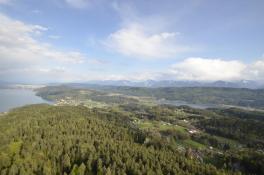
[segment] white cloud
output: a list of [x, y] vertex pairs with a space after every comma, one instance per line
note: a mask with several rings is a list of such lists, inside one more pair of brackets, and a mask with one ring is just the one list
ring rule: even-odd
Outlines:
[[125, 75], [116, 75], [106, 76], [101, 79], [108, 80], [112, 79], [117, 80], [130, 80], [134, 81], [155, 80], [166, 80], [201, 81], [205, 81], [209, 82], [221, 80], [224, 81], [255, 80], [253, 81], [264, 82], [264, 59], [260, 59], [251, 63], [246, 64], [238, 60], [229, 60], [213, 58], [207, 58], [194, 57], [190, 58], [187, 58], [180, 62], [174, 64], [169, 67], [168, 70], [158, 72], [156, 71], [147, 71], [135, 72]]
[[124, 55], [129, 56], [141, 58], [169, 58], [174, 56], [178, 53], [188, 51], [189, 49], [188, 47], [179, 45], [176, 41], [176, 37], [177, 33], [171, 32], [158, 32], [154, 33], [149, 31], [144, 25], [137, 23], [133, 23], [128, 25], [109, 35], [107, 39], [103, 42], [107, 47], [115, 51]]
[[[0, 27], [0, 72], [8, 72], [9, 70], [12, 72], [17, 72], [14, 70], [27, 70], [28, 68], [32, 69], [32, 67], [38, 67], [39, 65], [46, 66], [50, 67], [51, 65], [78, 64], [86, 60], [86, 56], [81, 53], [73, 51], [60, 51], [48, 43], [44, 43], [39, 40], [39, 36], [44, 32], [48, 30], [48, 28], [38, 25], [33, 25], [24, 23], [10, 18], [0, 13], [0, 25], [3, 27]], [[1, 78], [9, 78], [1, 76]]]
[[0, 27], [0, 47], [1, 65], [6, 62], [13, 63], [17, 63], [17, 62], [21, 63], [26, 62], [28, 63], [51, 60], [54, 61], [66, 62], [75, 63], [79, 63], [85, 59], [85, 56], [78, 52], [65, 52], [59, 51], [55, 48], [49, 44], [38, 41], [37, 36], [49, 29], [45, 27], [38, 25], [32, 25], [26, 24], [22, 22], [11, 19], [0, 13], [0, 25], [5, 27]]
[[[253, 80], [263, 82], [264, 80], [264, 59], [260, 59], [248, 64], [238, 60], [230, 60], [214, 58], [210, 58], [190, 57], [192, 58], [187, 58], [180, 62], [174, 64], [170, 66], [170, 67], [167, 71], [159, 72], [154, 72], [142, 73], [142, 76], [138, 76], [144, 80], [148, 79], [161, 80], [177, 80], [198, 81], [216, 81], [221, 80], [226, 81], [249, 80]], [[148, 75], [150, 76], [143, 76]]]
[[244, 73], [248, 78], [249, 79], [257, 80], [260, 81], [264, 81], [264, 59], [261, 59], [256, 61], [252, 64], [248, 65], [248, 67], [246, 71]]
[[132, 2], [112, 1], [112, 7], [119, 16], [121, 20], [119, 29], [109, 34], [103, 42], [106, 47], [110, 50], [121, 54], [127, 56], [135, 58], [146, 59], [172, 58], [176, 56], [180, 53], [192, 50], [189, 46], [181, 43], [178, 31], [171, 30], [171, 23], [168, 22], [169, 20], [163, 16], [154, 14], [146, 15], [139, 12]]
[[82, 8], [86, 8], [90, 2], [90, 0], [65, 0], [66, 3], [72, 7], [82, 9]]
[[210, 81], [219, 80], [237, 80], [242, 78], [243, 74], [247, 67], [245, 64], [239, 61], [235, 60], [229, 60], [227, 61], [222, 59], [200, 58], [188, 58], [183, 61], [179, 63], [172, 65], [171, 72], [175, 77], [175, 79], [188, 80]]

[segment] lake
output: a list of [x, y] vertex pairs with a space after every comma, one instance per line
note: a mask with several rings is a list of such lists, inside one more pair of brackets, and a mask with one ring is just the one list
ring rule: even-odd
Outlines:
[[45, 100], [44, 100], [40, 97], [36, 96], [34, 91], [33, 90], [23, 89], [0, 89], [0, 112], [4, 112], [8, 111], [13, 108], [22, 106], [30, 104], [47, 103], [52, 103]]

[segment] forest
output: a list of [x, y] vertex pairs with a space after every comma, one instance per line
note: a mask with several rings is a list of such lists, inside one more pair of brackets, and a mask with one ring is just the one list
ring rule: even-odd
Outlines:
[[84, 89], [91, 89], [103, 92], [114, 93], [118, 93], [126, 95], [144, 97], [153, 97], [157, 99], [175, 100], [184, 101], [189, 103], [198, 104], [205, 104], [226, 105], [237, 106], [257, 108], [264, 109], [264, 90], [262, 89], [231, 88], [211, 87], [164, 87], [154, 88], [140, 87], [118, 86], [108, 86], [92, 85], [74, 86], [74, 84], [69, 87], [74, 87]]
[[[69, 174], [73, 175], [94, 174], [193, 174], [201, 175], [212, 174], [264, 174], [263, 165], [264, 161], [263, 146], [263, 128], [247, 125], [248, 121], [260, 121], [259, 125], [263, 125], [263, 121], [257, 117], [252, 119], [247, 119], [253, 112], [249, 114], [245, 111], [240, 111], [245, 117], [241, 118], [237, 117], [229, 111], [213, 109], [207, 110], [195, 109], [184, 106], [179, 107], [163, 105], [153, 106], [134, 104], [124, 104], [117, 107], [89, 108], [82, 105], [73, 106], [69, 105], [51, 105], [42, 104], [38, 105], [31, 105], [15, 109], [0, 116], [0, 169], [1, 175], [34, 174]], [[242, 132], [235, 132], [229, 127], [234, 124], [233, 120], [240, 123], [234, 129]], [[228, 115], [232, 120], [226, 120]], [[197, 133], [190, 133], [190, 131], [197, 131]], [[236, 112], [240, 109], [232, 109]], [[245, 143], [245, 137], [249, 139]]]
[[155, 97], [137, 96], [133, 90], [129, 95], [101, 89], [97, 90], [63, 86], [53, 86], [38, 89], [36, 94], [43, 98], [52, 101], [54, 105], [42, 104], [25, 106], [0, 114], [0, 169], [1, 175], [35, 174], [46, 175], [52, 174], [57, 175], [96, 175], [111, 174], [130, 175], [173, 174], [220, 175], [224, 174], [245, 175], [259, 175], [264, 174], [264, 129], [264, 112], [260, 110], [250, 110], [239, 108], [215, 108], [201, 109], [184, 106], [175, 106], [156, 103]]
[[1, 123], [0, 127], [1, 139], [0, 169], [2, 174], [16, 175], [17, 174], [84, 174], [185, 174], [225, 174], [225, 170], [219, 170], [209, 164], [203, 164], [180, 155], [177, 151], [164, 147], [157, 149], [152, 146], [143, 145], [144, 135], [128, 128], [124, 126], [118, 126], [111, 117], [112, 113], [102, 113], [96, 110], [92, 110], [82, 107], [56, 107], [45, 105], [36, 105], [34, 106], [29, 106], [14, 110], [7, 115], [1, 117]]

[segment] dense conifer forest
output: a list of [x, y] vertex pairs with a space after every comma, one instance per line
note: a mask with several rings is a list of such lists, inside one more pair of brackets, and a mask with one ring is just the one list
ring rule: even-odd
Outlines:
[[0, 126], [1, 134], [1, 143], [0, 166], [1, 174], [15, 175], [42, 174], [46, 175], [55, 174], [77, 174], [81, 175], [86, 174], [181, 174], [199, 174], [203, 175], [210, 174], [227, 174], [226, 171], [217, 169], [213, 166], [208, 164], [203, 164], [180, 155], [177, 151], [164, 147], [159, 148], [149, 147], [143, 144], [144, 136], [136, 131], [120, 125], [115, 124], [114, 119], [106, 113], [100, 113], [100, 111], [92, 110], [82, 107], [56, 107], [45, 105], [33, 105], [14, 110], [8, 114], [0, 117], [1, 122]]
[[[186, 107], [158, 106], [151, 107], [135, 105], [122, 105], [118, 108], [89, 108], [82, 106], [53, 106], [42, 104], [44, 105], [31, 105], [16, 109], [0, 116], [0, 169], [1, 175], [54, 174], [74, 174], [78, 175], [89, 174], [157, 174], [195, 174], [199, 175], [224, 174], [263, 174], [263, 153], [253, 150], [262, 149], [263, 134], [262, 127], [253, 129], [238, 125], [237, 128], [244, 128], [245, 131], [241, 130], [245, 135], [236, 136], [236, 132], [229, 132], [234, 135], [223, 135], [233, 139], [237, 143], [244, 143], [243, 138], [253, 134], [255, 139], [249, 140], [239, 152], [234, 149], [232, 143], [218, 138], [217, 135], [228, 132], [229, 123], [215, 121], [223, 111], [198, 110]], [[169, 123], [176, 123], [185, 119], [191, 121], [194, 116], [205, 116], [195, 122], [197, 126], [206, 131], [196, 135], [189, 135], [181, 126], [170, 128]], [[153, 128], [144, 123], [142, 117], [145, 117], [144, 121], [154, 122]], [[217, 129], [219, 125], [228, 127], [226, 132]], [[161, 122], [159, 130], [155, 129], [157, 122]], [[205, 148], [213, 145], [215, 151]], [[138, 125], [133, 122], [139, 120], [143, 121]], [[257, 140], [261, 141], [258, 145], [254, 144]], [[175, 143], [183, 143], [182, 146], [175, 145]], [[185, 145], [190, 142], [194, 145]], [[184, 146], [184, 150], [178, 149]], [[200, 144], [204, 147], [195, 146]], [[221, 150], [225, 152], [218, 153]]]

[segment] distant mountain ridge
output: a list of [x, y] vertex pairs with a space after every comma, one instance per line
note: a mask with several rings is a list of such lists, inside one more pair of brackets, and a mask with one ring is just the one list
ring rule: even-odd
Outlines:
[[264, 84], [259, 82], [248, 80], [235, 81], [231, 82], [227, 81], [204, 82], [194, 81], [184, 81], [164, 80], [159, 81], [155, 80], [138, 81], [120, 80], [103, 80], [101, 81], [89, 81], [85, 83], [74, 83], [72, 84], [86, 85], [93, 85], [114, 86], [121, 86], [142, 87], [154, 87], [152, 88], [161, 87], [217, 87], [238, 88], [259, 89], [264, 88]]
[[250, 80], [232, 81], [217, 81], [211, 82], [191, 81], [187, 81], [165, 80], [152, 80], [140, 81], [120, 80], [95, 80], [91, 81], [83, 82], [61, 83], [52, 83], [42, 84], [20, 83], [13, 83], [0, 81], [0, 88], [13, 88], [19, 85], [22, 86], [36, 86], [36, 87], [40, 85], [42, 86], [47, 85], [49, 86], [60, 85], [64, 84], [76, 87], [90, 87], [99, 86], [119, 86], [140, 87], [152, 88], [167, 87], [215, 87], [238, 88], [259, 89], [264, 89], [264, 83]]

